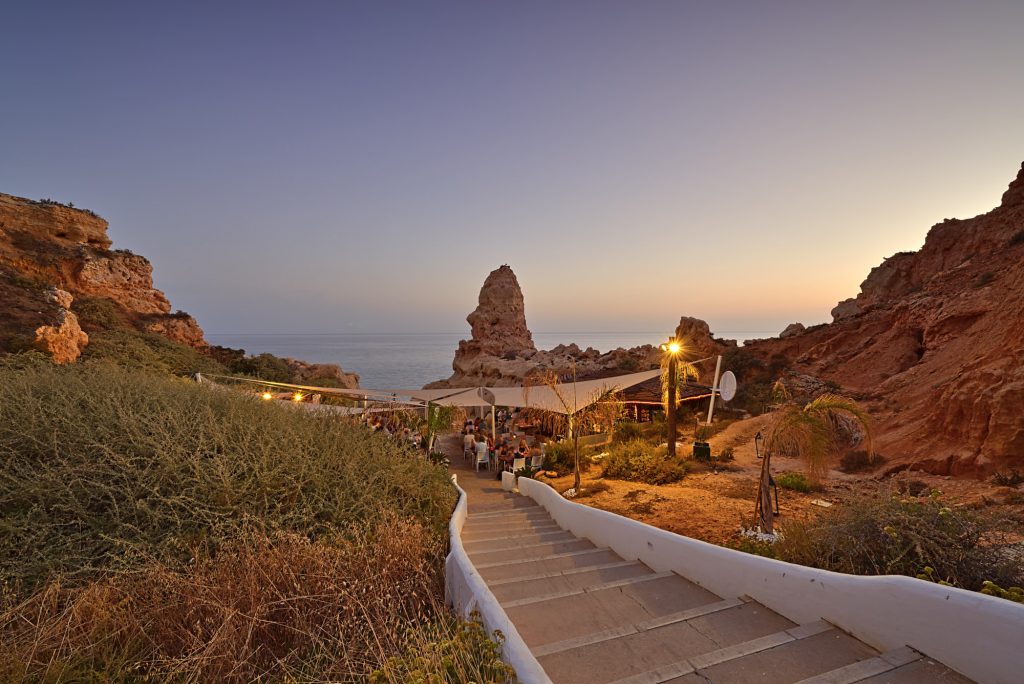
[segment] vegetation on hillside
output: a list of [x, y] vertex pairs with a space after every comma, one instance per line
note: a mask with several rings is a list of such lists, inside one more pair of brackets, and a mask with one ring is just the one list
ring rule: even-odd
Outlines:
[[[60, 368], [33, 354], [0, 358], [0, 681], [133, 681], [150, 678], [190, 681], [314, 680], [359, 681], [504, 681], [509, 675], [483, 631], [452, 618], [441, 603], [445, 528], [455, 497], [446, 472], [398, 443], [332, 416], [315, 415], [155, 372], [149, 352], [132, 347], [133, 369], [94, 360]], [[170, 367], [157, 346], [158, 369]]]

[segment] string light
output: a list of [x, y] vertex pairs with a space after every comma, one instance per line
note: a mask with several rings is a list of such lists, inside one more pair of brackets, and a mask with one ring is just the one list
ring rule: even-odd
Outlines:
[[262, 396], [262, 399], [266, 400], [270, 400], [274, 397], [273, 396], [269, 391], [264, 391], [261, 396]]
[[292, 398], [294, 402], [301, 402], [303, 399], [303, 394], [300, 392], [295, 392]]

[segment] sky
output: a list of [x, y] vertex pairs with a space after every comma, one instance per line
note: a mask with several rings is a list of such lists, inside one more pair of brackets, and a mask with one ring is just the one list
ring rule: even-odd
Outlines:
[[524, 290], [528, 323], [534, 331], [670, 331], [682, 314], [704, 318], [715, 331], [778, 331], [789, 322], [827, 322], [835, 302], [855, 295], [868, 271], [889, 254], [920, 248], [929, 227], [947, 217], [967, 218], [994, 208], [1024, 157], [1024, 2], [599, 2], [65, 2], [6, 0], [0, 22], [0, 56], [5, 83], [0, 93], [0, 193], [73, 202], [106, 217], [115, 246], [145, 255], [154, 263], [156, 285], [212, 333], [462, 332], [487, 272], [511, 264]]

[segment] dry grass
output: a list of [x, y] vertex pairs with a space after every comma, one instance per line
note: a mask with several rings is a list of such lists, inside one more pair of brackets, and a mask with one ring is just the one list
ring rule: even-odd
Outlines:
[[444, 531], [455, 497], [446, 472], [392, 441], [336, 417], [315, 415], [171, 378], [101, 364], [64, 367], [19, 358], [0, 362], [0, 679], [4, 681], [265, 681], [500, 682], [510, 677], [481, 628], [457, 620], [442, 606]]

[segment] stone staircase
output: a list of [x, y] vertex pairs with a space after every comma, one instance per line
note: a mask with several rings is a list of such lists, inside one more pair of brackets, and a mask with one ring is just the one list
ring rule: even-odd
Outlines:
[[945, 682], [960, 684], [970, 681], [947, 667], [907, 647], [881, 653], [823, 620], [798, 625], [747, 597], [721, 597], [672, 572], [658, 573], [638, 561], [630, 561], [560, 528], [542, 506], [507, 499], [505, 507], [468, 515], [461, 537], [468, 556], [554, 684], [633, 684], [726, 682], [730, 684], [806, 682], [838, 684], [860, 682], [901, 684]]

